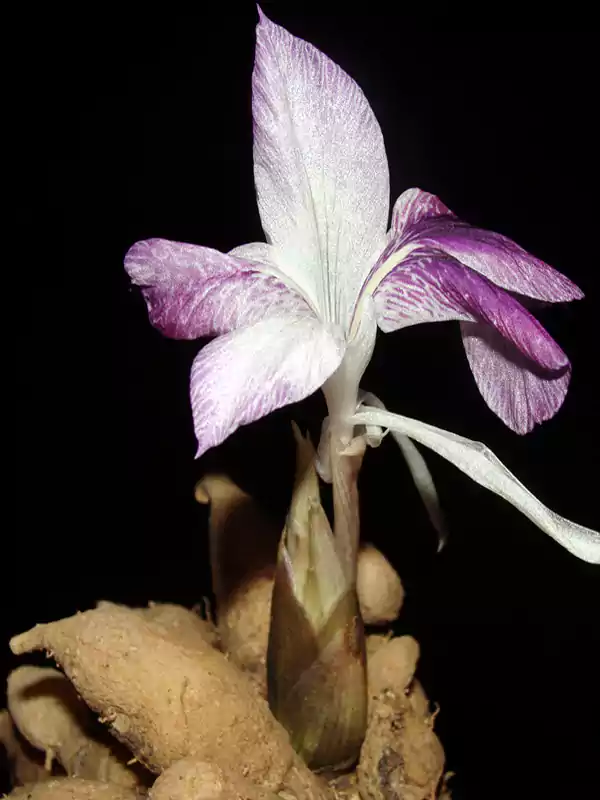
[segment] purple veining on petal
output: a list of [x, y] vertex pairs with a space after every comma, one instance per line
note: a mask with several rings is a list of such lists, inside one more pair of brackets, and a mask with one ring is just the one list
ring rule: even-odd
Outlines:
[[151, 323], [167, 336], [178, 339], [193, 339], [205, 336], [225, 333], [241, 326], [251, 325], [270, 315], [307, 311], [307, 305], [301, 296], [292, 291], [278, 278], [261, 270], [259, 264], [209, 248], [159, 239], [151, 239], [133, 244], [125, 258], [125, 267], [133, 282], [141, 287], [147, 306]]
[[192, 368], [190, 390], [195, 430], [199, 446], [197, 456], [222, 442], [239, 427], [265, 416], [275, 409], [303, 399], [321, 387], [341, 363], [345, 344], [313, 316], [305, 315], [288, 317], [271, 317], [246, 328], [237, 330], [213, 340], [204, 347], [196, 358]]
[[529, 433], [536, 424], [551, 418], [561, 407], [567, 392], [571, 376], [570, 365], [552, 372], [536, 369], [534, 364], [523, 356], [493, 328], [482, 323], [461, 322], [461, 331], [466, 354], [477, 385], [488, 406], [506, 425], [519, 434]]
[[474, 227], [453, 218], [445, 217], [425, 223], [418, 237], [420, 243], [441, 249], [464, 264], [485, 276], [501, 287], [536, 299], [555, 302], [569, 301], [583, 298], [583, 292], [564, 275], [549, 265], [531, 255], [513, 241], [502, 235]]
[[418, 224], [430, 219], [445, 216], [454, 217], [454, 215], [442, 201], [434, 195], [416, 188], [412, 188], [405, 191], [398, 199], [393, 208], [390, 234], [394, 237], [404, 237], [409, 235]]
[[535, 299], [553, 302], [568, 301], [584, 297], [582, 291], [565, 276], [544, 262], [534, 257], [510, 239], [500, 234], [474, 227], [460, 220], [434, 195], [417, 189], [410, 189], [403, 193], [395, 203], [388, 243], [371, 272], [370, 277], [395, 253], [408, 245], [414, 244], [441, 250], [477, 272], [483, 275], [502, 288]]
[[560, 369], [568, 363], [566, 356], [538, 322], [517, 301], [486, 278], [439, 251], [422, 248], [414, 252], [384, 278], [374, 293], [379, 325], [386, 332], [417, 323], [451, 320], [484, 322], [494, 327], [528, 357], [547, 370]]
[[569, 362], [565, 354], [535, 318], [509, 294], [481, 275], [441, 252], [423, 248], [415, 251], [384, 278], [375, 291], [374, 298], [379, 327], [387, 332], [418, 323], [453, 320], [477, 324], [465, 326], [465, 347], [477, 383], [486, 401], [508, 426], [519, 432], [526, 432], [535, 424], [551, 417], [560, 406], [568, 385]]
[[255, 178], [260, 216], [267, 239], [287, 254], [292, 254], [290, 277], [318, 302], [324, 316], [341, 322], [350, 315], [359, 288], [373, 256], [384, 243], [389, 209], [389, 180], [387, 160], [380, 127], [360, 87], [335, 63], [315, 47], [272, 22], [261, 12], [257, 30], [256, 53], [252, 84]]

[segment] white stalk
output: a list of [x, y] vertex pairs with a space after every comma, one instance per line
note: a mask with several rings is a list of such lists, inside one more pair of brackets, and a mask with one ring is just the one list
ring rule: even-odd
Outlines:
[[365, 437], [355, 438], [352, 417], [358, 406], [359, 383], [373, 352], [377, 329], [372, 298], [365, 297], [361, 317], [356, 334], [348, 344], [346, 353], [340, 366], [323, 387], [329, 413], [328, 423], [324, 428], [325, 441], [320, 445], [320, 459], [327, 461], [323, 471], [332, 484], [334, 513], [334, 534], [339, 555], [348, 579], [354, 584], [356, 577], [356, 565], [360, 534], [360, 518], [357, 480], [366, 446]]

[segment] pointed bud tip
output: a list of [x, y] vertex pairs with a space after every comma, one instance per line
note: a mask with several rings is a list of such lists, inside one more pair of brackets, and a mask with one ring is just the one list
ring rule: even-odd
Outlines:
[[210, 503], [210, 498], [207, 491], [204, 483], [204, 479], [203, 479], [197, 483], [194, 490], [194, 496], [196, 501], [201, 504], [206, 505]]
[[195, 500], [199, 503], [205, 505], [210, 504], [217, 496], [224, 497], [240, 495], [245, 494], [230, 477], [225, 474], [219, 473], [208, 473], [197, 482], [194, 489]]

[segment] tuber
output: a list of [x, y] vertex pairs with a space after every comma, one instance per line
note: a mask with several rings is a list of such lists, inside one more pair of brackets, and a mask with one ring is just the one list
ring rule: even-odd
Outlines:
[[46, 770], [44, 760], [44, 754], [32, 747], [17, 730], [7, 710], [1, 710], [0, 715], [0, 745], [4, 747], [9, 776], [13, 786], [44, 781], [51, 777], [51, 773]]
[[[19, 732], [32, 746], [45, 754], [46, 769], [50, 771], [54, 758], [60, 763], [68, 776], [102, 780], [133, 789], [145, 783], [147, 778], [139, 767], [133, 768], [127, 765], [132, 755], [117, 742], [109, 739], [105, 742], [93, 735], [94, 720], [89, 710], [79, 698], [73, 686], [65, 676], [55, 669], [31, 666], [20, 666], [9, 675], [7, 687], [8, 704], [11, 716]], [[106, 736], [106, 732], [99, 727], [99, 737]]]
[[216, 599], [217, 626], [224, 650], [230, 654], [233, 661], [251, 676], [262, 694], [266, 696], [266, 657], [274, 570], [281, 531], [262, 511], [253, 499], [225, 475], [207, 475], [196, 485], [195, 496], [198, 502], [210, 505], [209, 528], [209, 542], [213, 588]]
[[397, 619], [404, 599], [404, 590], [400, 578], [390, 563], [382, 553], [372, 545], [364, 545], [359, 552], [357, 568], [357, 590], [360, 608], [364, 623], [368, 625], [385, 625]]
[[368, 726], [357, 769], [359, 788], [362, 800], [429, 800], [435, 796], [444, 771], [444, 753], [440, 742], [433, 729], [433, 716], [424, 717], [417, 714], [405, 695], [388, 691], [382, 693], [379, 698], [372, 699]]
[[16, 789], [7, 796], [6, 800], [139, 800], [140, 795], [131, 789], [100, 781], [87, 780], [78, 778], [54, 778], [43, 783], [31, 784]]
[[149, 793], [149, 800], [241, 800], [279, 800], [279, 796], [268, 790], [260, 788], [237, 774], [226, 772], [217, 765], [195, 759], [189, 758], [177, 762], [159, 776]]
[[135, 611], [144, 619], [152, 623], [153, 627], [161, 630], [164, 636], [185, 648], [198, 649], [203, 652], [207, 644], [219, 648], [219, 635], [212, 621], [204, 618], [197, 612], [176, 604], [150, 602], [147, 607], [143, 607], [131, 609], [126, 606], [117, 604], [110, 601], [99, 601], [95, 607], [100, 608], [122, 608]]
[[57, 622], [39, 625], [11, 640], [11, 647], [15, 655], [44, 649], [57, 661], [89, 707], [100, 713], [114, 735], [129, 747], [135, 756], [153, 772], [161, 772], [180, 759], [191, 756], [214, 763], [227, 772], [240, 774], [257, 784], [276, 791], [287, 786], [298, 796], [298, 791], [320, 794], [320, 784], [293, 751], [286, 733], [272, 716], [265, 701], [253, 690], [247, 678], [222, 653], [198, 639], [198, 647], [193, 651], [166, 636], [163, 630], [134, 610], [116, 606], [103, 606]]
[[368, 688], [370, 697], [378, 697], [383, 691], [390, 690], [398, 694], [405, 693], [414, 676], [419, 656], [419, 644], [412, 636], [402, 636], [395, 638], [391, 638], [384, 643], [371, 655], [368, 661]]

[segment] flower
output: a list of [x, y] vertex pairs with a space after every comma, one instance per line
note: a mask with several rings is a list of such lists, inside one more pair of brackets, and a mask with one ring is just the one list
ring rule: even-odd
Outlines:
[[[570, 363], [563, 351], [514, 295], [555, 302], [583, 297], [579, 289], [567, 278], [502, 235], [475, 228], [457, 218], [438, 198], [417, 188], [404, 192], [395, 203], [388, 232], [389, 174], [381, 130], [364, 94], [347, 74], [319, 50], [270, 21], [260, 10], [253, 76], [254, 170], [259, 211], [267, 242], [243, 245], [225, 254], [209, 248], [156, 239], [135, 243], [126, 255], [125, 266], [133, 282], [143, 288], [151, 322], [167, 336], [185, 339], [216, 336], [195, 358], [191, 376], [191, 399], [199, 455], [227, 438], [237, 428], [323, 388], [329, 409], [329, 452], [351, 446], [355, 425], [383, 426], [431, 446], [430, 427], [371, 407], [359, 406], [359, 384], [374, 347], [377, 327], [386, 332], [422, 322], [458, 320], [472, 374], [486, 403], [511, 429], [522, 434], [554, 415], [564, 400], [570, 377]], [[511, 482], [502, 494], [580, 558], [599, 561], [598, 534], [554, 515], [552, 524], [529, 512], [530, 496], [524, 499]], [[444, 455], [469, 474], [469, 459], [455, 453], [458, 437], [437, 431], [446, 443]], [[488, 459], [486, 473], [505, 469]]]

